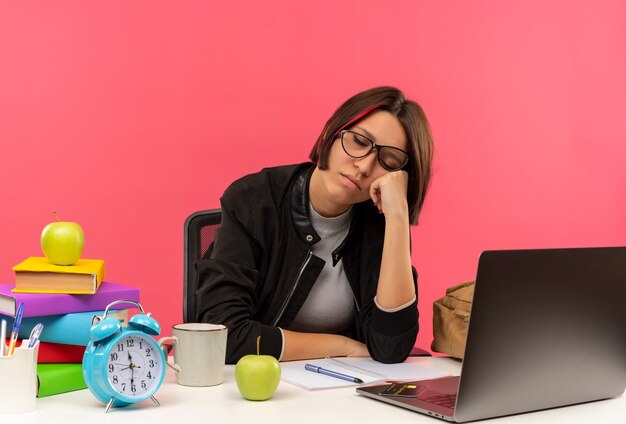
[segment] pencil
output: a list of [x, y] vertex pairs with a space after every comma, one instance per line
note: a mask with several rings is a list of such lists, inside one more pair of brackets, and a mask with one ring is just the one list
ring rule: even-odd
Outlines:
[[20, 303], [17, 311], [14, 323], [12, 330], [8, 352], [7, 356], [11, 356], [14, 352], [15, 346], [17, 340], [22, 319], [23, 315], [24, 304]]

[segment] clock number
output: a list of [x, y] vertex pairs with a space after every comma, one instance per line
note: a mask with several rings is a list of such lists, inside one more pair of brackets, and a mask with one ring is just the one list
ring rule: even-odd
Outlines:
[[146, 351], [146, 357], [150, 357], [151, 355], [151, 350], [150, 348], [146, 348], [145, 353]]
[[124, 351], [124, 347], [123, 343], [118, 343], [117, 347], [117, 351], [119, 352], [123, 352]]
[[143, 342], [141, 339], [139, 342], [139, 348], [142, 349], [143, 349]]
[[125, 391], [126, 387], [126, 383], [121, 383], [122, 389], [122, 391]]
[[153, 360], [149, 360], [149, 367], [152, 368], [155, 366], [155, 361]]
[[148, 372], [147, 374], [147, 378], [149, 379], [153, 379], [152, 374], [151, 376], [151, 372]]
[[126, 342], [127, 347], [129, 348], [134, 347], [134, 340], [130, 339], [127, 339]]
[[112, 373], [114, 372], [114, 366], [113, 364], [109, 364], [108, 367], [109, 372]]
[[118, 357], [117, 353], [112, 353], [111, 356], [111, 361], [115, 361], [119, 358]]
[[141, 387], [142, 389], [146, 389], [147, 387], [145, 380], [141, 380]]
[[134, 393], [136, 392], [136, 386], [135, 384], [131, 384], [131, 392]]
[[119, 383], [118, 382], [118, 378], [115, 374], [112, 378], [112, 382], [115, 384]]

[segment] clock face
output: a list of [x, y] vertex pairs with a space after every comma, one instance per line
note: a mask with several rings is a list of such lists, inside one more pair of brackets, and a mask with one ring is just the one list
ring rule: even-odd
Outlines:
[[113, 345], [109, 351], [106, 364], [108, 381], [112, 388], [122, 395], [132, 399], [149, 397], [159, 386], [164, 366], [158, 344], [150, 337], [135, 333], [121, 338]]

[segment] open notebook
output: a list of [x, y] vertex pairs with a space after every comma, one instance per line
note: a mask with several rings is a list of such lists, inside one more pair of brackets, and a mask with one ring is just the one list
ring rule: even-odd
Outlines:
[[390, 380], [396, 381], [430, 379], [450, 375], [446, 372], [417, 365], [410, 357], [405, 362], [396, 364], [384, 364], [369, 358], [343, 358], [329, 358], [314, 360], [286, 362], [281, 363], [281, 380], [309, 390], [357, 386], [357, 384], [351, 382], [305, 370], [305, 364], [310, 364], [341, 373], [360, 378], [364, 384], [368, 384]]

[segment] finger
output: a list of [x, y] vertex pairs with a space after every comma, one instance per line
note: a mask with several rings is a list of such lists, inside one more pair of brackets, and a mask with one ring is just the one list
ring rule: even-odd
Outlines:
[[372, 182], [372, 183], [370, 187], [370, 196], [375, 204], [382, 213], [382, 201], [381, 197], [382, 195], [381, 190], [382, 192], [382, 186], [380, 182], [380, 178]]
[[377, 190], [373, 193], [372, 198], [372, 199], [374, 203], [380, 212], [382, 213], [382, 209], [383, 207], [381, 194], [379, 190]]
[[375, 190], [370, 190], [370, 196], [374, 204], [378, 205], [380, 198], [378, 192]]
[[378, 180], [376, 180], [370, 185], [369, 192], [370, 196], [374, 202], [375, 203], [377, 203], [378, 199], [378, 190], [379, 192]]

